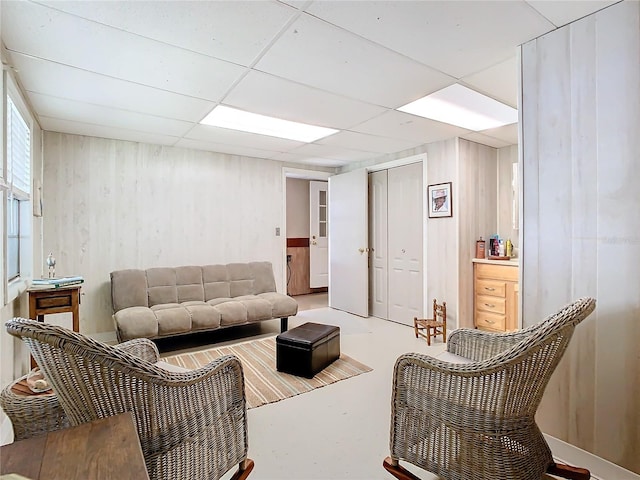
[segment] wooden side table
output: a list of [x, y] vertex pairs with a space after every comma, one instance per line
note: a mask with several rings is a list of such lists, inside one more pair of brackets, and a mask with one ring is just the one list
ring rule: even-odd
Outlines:
[[[72, 285], [57, 288], [47, 289], [28, 289], [29, 303], [29, 318], [36, 320], [43, 323], [45, 314], [68, 313], [72, 313], [73, 323], [73, 331], [79, 332], [79, 315], [80, 293], [81, 285]], [[31, 368], [33, 368], [38, 364], [31, 358]]]
[[143, 455], [132, 414], [127, 412], [122, 414], [96, 420], [73, 427], [49, 433], [0, 447], [0, 455], [2, 459], [0, 466], [0, 474], [16, 473], [34, 480], [68, 480], [107, 479], [130, 480], [149, 480]]

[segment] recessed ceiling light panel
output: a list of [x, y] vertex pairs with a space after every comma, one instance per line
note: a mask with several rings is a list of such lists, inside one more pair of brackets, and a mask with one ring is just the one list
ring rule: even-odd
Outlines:
[[429, 95], [398, 108], [397, 110], [430, 119], [458, 126], [470, 130], [479, 131], [498, 127], [518, 122], [517, 110], [511, 107], [459, 84], [454, 84]]
[[263, 115], [248, 112], [221, 105], [218, 105], [200, 122], [201, 124], [259, 134], [309, 143], [333, 134], [338, 132], [338, 130], [295, 122], [280, 119]]

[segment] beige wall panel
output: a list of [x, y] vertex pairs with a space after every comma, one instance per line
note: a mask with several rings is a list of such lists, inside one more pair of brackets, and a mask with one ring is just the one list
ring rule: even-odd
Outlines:
[[193, 150], [46, 132], [44, 146], [44, 252], [53, 252], [58, 261], [58, 273], [62, 275], [75, 274], [84, 276], [80, 329], [87, 334], [112, 331], [109, 273], [115, 269], [208, 264], [265, 260], [273, 262], [277, 286], [282, 284], [284, 263], [282, 257], [283, 237], [275, 237], [275, 227], [283, 227], [281, 163]]
[[[457, 177], [458, 139], [453, 139], [427, 145], [427, 184], [434, 184], [452, 181], [453, 217], [437, 218], [428, 218], [427, 223], [426, 280], [426, 293], [427, 305], [433, 297], [447, 302], [447, 312], [448, 328], [452, 330], [458, 325], [458, 289], [457, 266], [458, 251], [457, 216], [459, 211], [458, 202], [459, 191]], [[425, 216], [429, 215], [425, 207]]]
[[[638, 184], [640, 177], [640, 164], [638, 160], [640, 113], [640, 2], [625, 2], [598, 14], [595, 26], [595, 81], [596, 91], [590, 102], [597, 99], [597, 136], [593, 145], [597, 152], [597, 185], [598, 277], [599, 318], [596, 339], [596, 373], [597, 381], [595, 437], [597, 449], [604, 457], [640, 473], [640, 400], [638, 383], [640, 331], [640, 276], [637, 271], [640, 264], [640, 190]], [[609, 418], [602, 415], [606, 411], [618, 413]], [[614, 444], [614, 439], [620, 439], [623, 443], [618, 446]]]
[[457, 208], [453, 212], [457, 219], [459, 227], [458, 233], [459, 251], [458, 263], [459, 286], [459, 327], [473, 328], [473, 267], [472, 260], [475, 255], [476, 240], [481, 236], [486, 240], [488, 236], [496, 233], [497, 229], [497, 152], [495, 148], [460, 139], [459, 144], [459, 161], [458, 185], [454, 187], [453, 193]]
[[640, 339], [640, 304], [637, 293], [640, 289], [639, 192], [640, 166], [636, 160], [640, 145], [637, 129], [640, 124], [640, 71], [637, 60], [640, 56], [640, 3], [622, 2], [523, 46], [523, 149], [524, 174], [523, 307], [526, 323], [534, 323], [540, 315], [550, 313], [565, 303], [583, 295], [595, 296], [598, 302], [596, 312], [578, 329], [567, 354], [551, 380], [538, 416], [542, 430], [640, 474], [640, 382], [638, 346]]
[[497, 231], [501, 238], [510, 239], [516, 249], [519, 245], [518, 236], [518, 230], [513, 228], [513, 189], [512, 185], [513, 173], [513, 165], [518, 163], [518, 145], [512, 145], [497, 150], [497, 167], [498, 171], [497, 184], [498, 188], [497, 211]]
[[309, 180], [290, 178], [286, 178], [286, 232], [287, 238], [309, 238], [310, 218]]

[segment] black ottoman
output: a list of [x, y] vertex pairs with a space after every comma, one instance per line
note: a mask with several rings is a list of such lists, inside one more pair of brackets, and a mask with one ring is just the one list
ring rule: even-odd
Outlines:
[[278, 371], [308, 378], [312, 377], [340, 357], [340, 330], [337, 326], [318, 324], [309, 322], [280, 334], [276, 338], [276, 365]]

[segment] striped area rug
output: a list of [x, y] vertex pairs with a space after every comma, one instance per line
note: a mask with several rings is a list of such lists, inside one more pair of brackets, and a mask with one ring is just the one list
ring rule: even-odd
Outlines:
[[300, 377], [278, 372], [275, 365], [276, 351], [275, 336], [233, 345], [164, 357], [163, 361], [188, 369], [195, 369], [205, 365], [215, 359], [228, 354], [236, 355], [242, 363], [245, 377], [245, 389], [248, 408], [254, 408], [298, 395], [372, 370], [371, 368], [343, 354], [341, 357], [311, 379]]

